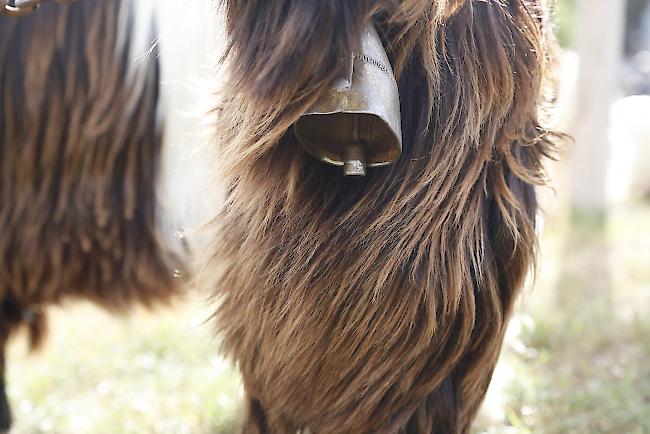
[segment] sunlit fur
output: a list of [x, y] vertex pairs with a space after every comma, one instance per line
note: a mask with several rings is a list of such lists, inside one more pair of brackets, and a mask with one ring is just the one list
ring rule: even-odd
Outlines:
[[[123, 311], [137, 301], [146, 305], [167, 301], [176, 291], [169, 258], [162, 248], [155, 233], [155, 184], [161, 141], [158, 114], [158, 67], [154, 57], [138, 62], [130, 47], [134, 25], [133, 1], [111, 0], [83, 0], [67, 7], [48, 1], [32, 16], [17, 19], [0, 16], [0, 348], [4, 348], [8, 336], [22, 324], [28, 324], [34, 345], [42, 338], [45, 306], [73, 298], [89, 299], [115, 311]], [[8, 423], [8, 412], [0, 402], [0, 426]]]
[[[244, 426], [245, 433], [291, 433], [307, 429], [314, 433], [467, 433], [488, 386], [514, 303], [534, 262], [536, 246], [535, 219], [537, 208], [535, 187], [545, 183], [542, 160], [553, 152], [553, 135], [539, 125], [552, 43], [543, 8], [538, 0], [223, 0], [230, 42], [224, 60], [226, 76], [215, 111], [219, 157], [216, 165], [228, 192], [225, 204], [213, 221], [214, 241], [198, 279], [212, 290], [220, 305], [215, 315], [225, 351], [237, 361], [243, 374], [249, 410]], [[376, 22], [399, 81], [405, 152], [390, 168], [371, 170], [365, 179], [343, 178], [339, 169], [313, 160], [299, 145], [290, 127], [330, 84], [347, 56], [358, 47], [360, 33], [371, 18]]]

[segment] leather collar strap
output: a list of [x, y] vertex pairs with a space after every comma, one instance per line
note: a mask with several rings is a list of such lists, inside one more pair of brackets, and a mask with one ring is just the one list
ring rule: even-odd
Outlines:
[[[32, 13], [36, 11], [42, 3], [46, 2], [48, 0], [0, 0], [0, 15], [5, 15], [13, 17], [21, 17]], [[68, 4], [77, 0], [53, 0], [60, 4]]]

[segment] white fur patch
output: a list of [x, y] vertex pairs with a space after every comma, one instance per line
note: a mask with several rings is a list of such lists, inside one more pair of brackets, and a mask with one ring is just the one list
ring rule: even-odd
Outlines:
[[158, 216], [160, 230], [174, 249], [181, 253], [185, 241], [191, 245], [199, 241], [198, 231], [214, 214], [221, 196], [212, 179], [211, 163], [214, 157], [209, 151], [212, 147], [207, 133], [209, 129], [205, 122], [212, 83], [207, 80], [218, 59], [221, 48], [219, 32], [220, 27], [211, 0], [190, 0], [183, 2], [172, 0], [135, 0], [138, 29], [135, 46], [142, 57], [149, 55], [151, 46], [139, 46], [139, 41], [147, 39], [141, 33], [154, 23], [157, 30], [156, 44], [161, 70], [161, 111], [164, 121], [164, 139], [158, 188], [159, 211]]

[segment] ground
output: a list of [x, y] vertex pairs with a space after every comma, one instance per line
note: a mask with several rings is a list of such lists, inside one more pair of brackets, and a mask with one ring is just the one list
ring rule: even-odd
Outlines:
[[474, 433], [563, 434], [650, 434], [650, 264], [650, 205], [639, 203], [613, 207], [605, 224], [581, 215], [571, 226], [566, 218], [552, 220], [543, 234], [541, 266], [534, 289], [525, 295], [509, 330], [509, 334], [495, 378], [495, 383]]
[[[606, 221], [582, 215], [570, 220], [561, 199], [547, 210], [541, 245], [541, 260], [534, 286], [527, 290], [512, 321], [504, 351], [488, 399], [475, 428], [474, 433], [541, 434], [650, 434], [650, 277], [650, 204], [641, 202], [613, 207]], [[53, 311], [50, 336], [44, 349], [36, 354], [26, 354], [23, 336], [12, 342], [9, 360], [9, 393], [15, 407], [15, 434], [54, 433], [60, 434], [235, 433], [242, 389], [236, 372], [218, 353], [218, 340], [212, 336], [207, 305], [198, 295], [168, 310], [151, 313], [137, 312], [126, 318], [115, 318], [87, 304], [73, 304]]]
[[44, 350], [32, 355], [26, 354], [23, 339], [17, 339], [11, 349], [8, 368], [9, 394], [14, 407], [15, 427], [11, 434], [58, 433], [127, 434], [154, 433], [167, 434], [234, 433], [241, 390], [238, 375], [218, 353], [218, 344], [210, 334], [210, 325], [204, 322], [209, 316], [200, 300], [186, 300], [174, 309], [151, 313], [139, 311], [127, 318], [117, 318], [86, 304], [69, 306], [53, 311], [50, 336]]

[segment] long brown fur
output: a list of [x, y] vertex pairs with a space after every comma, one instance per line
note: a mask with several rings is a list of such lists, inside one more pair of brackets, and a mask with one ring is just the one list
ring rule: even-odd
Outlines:
[[9, 336], [21, 323], [29, 326], [33, 345], [41, 340], [44, 329], [44, 306], [73, 298], [88, 299], [114, 311], [124, 311], [136, 302], [149, 306], [157, 302], [167, 302], [177, 289], [172, 274], [172, 258], [162, 246], [155, 231], [155, 191], [161, 143], [160, 121], [158, 111], [158, 67], [155, 54], [139, 62], [130, 47], [134, 22], [132, 1], [112, 0], [84, 0], [67, 7], [47, 2], [32, 16], [17, 19], [0, 16], [0, 302], [0, 349], [4, 347]]
[[[313, 433], [467, 433], [490, 381], [513, 305], [535, 260], [536, 187], [545, 183], [542, 161], [553, 153], [555, 135], [540, 126], [539, 118], [553, 45], [540, 0], [224, 0], [229, 42], [224, 59], [227, 75], [217, 107], [218, 168], [229, 195], [213, 224], [214, 243], [199, 276], [220, 301], [217, 316], [225, 350], [241, 366], [250, 411], [244, 424], [245, 433], [291, 433], [308, 429]], [[390, 168], [372, 170], [365, 179], [343, 178], [339, 169], [313, 160], [298, 143], [290, 127], [333, 81], [343, 60], [357, 48], [361, 32], [369, 20], [376, 22], [399, 81], [405, 152]]]

